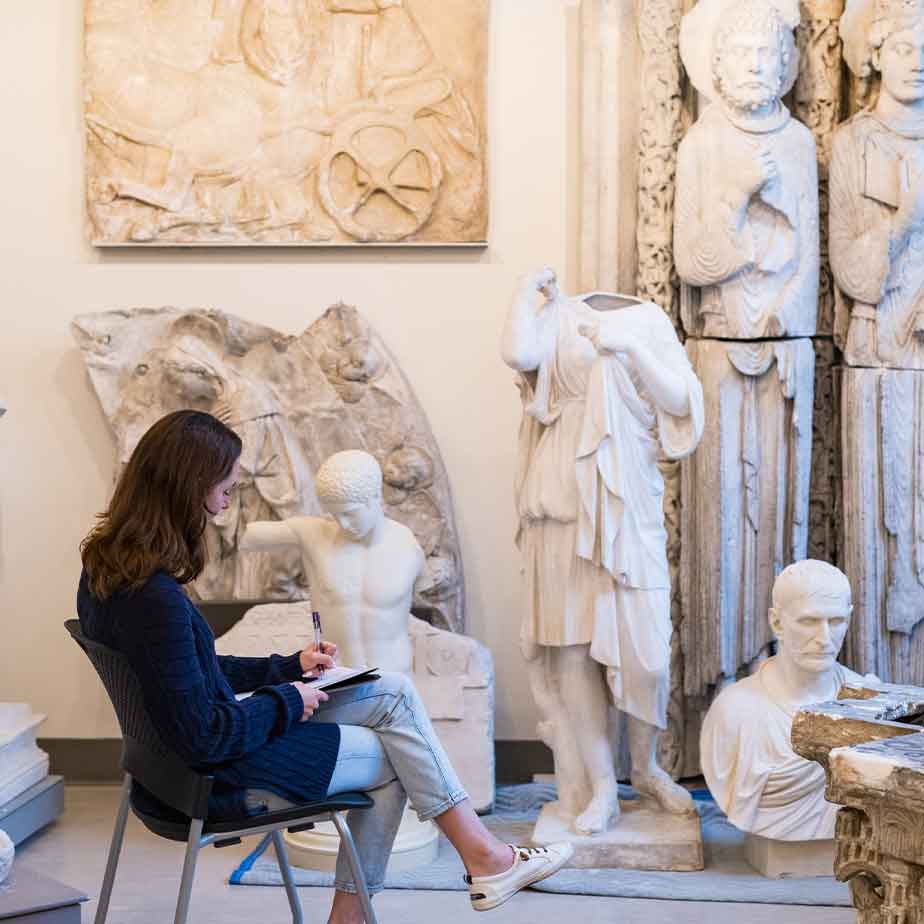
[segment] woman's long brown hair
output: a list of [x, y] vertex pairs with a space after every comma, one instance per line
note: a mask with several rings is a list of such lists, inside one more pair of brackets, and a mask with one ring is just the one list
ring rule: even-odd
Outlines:
[[100, 601], [110, 598], [116, 591], [139, 588], [155, 571], [162, 570], [175, 577], [177, 581], [184, 584], [198, 577], [205, 565], [204, 531], [208, 520], [204, 502], [210, 489], [228, 476], [242, 449], [240, 437], [214, 417], [198, 411], [182, 410], [163, 417], [142, 436], [120, 476], [108, 509], [98, 517], [99, 522], [81, 544], [81, 555], [91, 591]]

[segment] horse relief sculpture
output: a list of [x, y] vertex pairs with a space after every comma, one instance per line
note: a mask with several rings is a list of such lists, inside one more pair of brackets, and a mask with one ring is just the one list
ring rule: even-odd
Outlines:
[[422, 572], [414, 589], [413, 612], [438, 627], [461, 631], [464, 621], [462, 562], [447, 475], [428, 422], [412, 390], [384, 343], [354, 308], [339, 304], [328, 311], [299, 336], [290, 336], [219, 311], [160, 309], [113, 311], [79, 316], [72, 325], [93, 383], [117, 439], [119, 462], [125, 461], [146, 429], [164, 414], [184, 407], [214, 413], [242, 437], [241, 480], [232, 505], [208, 528], [209, 564], [190, 589], [201, 600], [298, 600], [309, 595], [307, 576], [298, 550], [267, 551], [240, 548], [247, 524], [321, 514], [314, 476], [326, 458], [345, 449], [362, 449], [374, 456], [383, 469], [383, 502], [386, 515], [410, 528], [423, 553]]
[[227, 244], [472, 243], [486, 240], [488, 197], [486, 167], [485, 86], [488, 0], [88, 0], [86, 14], [85, 119], [88, 175], [87, 200], [90, 235], [94, 244]]

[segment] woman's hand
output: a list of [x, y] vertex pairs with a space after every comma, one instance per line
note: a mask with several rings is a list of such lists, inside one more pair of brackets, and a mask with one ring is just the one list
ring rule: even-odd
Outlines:
[[304, 674], [312, 673], [319, 668], [326, 669], [334, 667], [338, 649], [336, 644], [322, 641], [320, 652], [314, 644], [300, 652], [300, 663]]
[[329, 695], [322, 690], [310, 687], [308, 684], [300, 682], [294, 682], [293, 685], [299, 693], [303, 702], [303, 714], [300, 721], [303, 722], [307, 721], [319, 707], [319, 705], [329, 699]]

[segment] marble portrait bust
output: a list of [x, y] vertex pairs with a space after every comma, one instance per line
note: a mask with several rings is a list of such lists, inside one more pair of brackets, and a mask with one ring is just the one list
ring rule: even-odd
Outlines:
[[789, 743], [793, 717], [800, 707], [837, 698], [840, 688], [863, 679], [836, 661], [849, 625], [852, 608], [851, 588], [846, 576], [831, 564], [809, 559], [790, 565], [779, 575], [773, 587], [769, 622], [778, 643], [778, 653], [762, 663], [752, 675], [723, 689], [706, 715], [701, 736], [703, 774], [716, 801], [737, 828], [765, 838], [787, 841], [803, 841], [833, 838], [838, 807], [825, 801], [825, 777], [823, 767], [796, 754]]

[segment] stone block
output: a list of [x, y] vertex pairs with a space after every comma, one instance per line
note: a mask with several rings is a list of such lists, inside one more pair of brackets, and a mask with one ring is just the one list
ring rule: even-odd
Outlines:
[[746, 854], [749, 864], [764, 877], [774, 879], [834, 877], [834, 839], [828, 839], [801, 841], [782, 841], [749, 834], [746, 839]]

